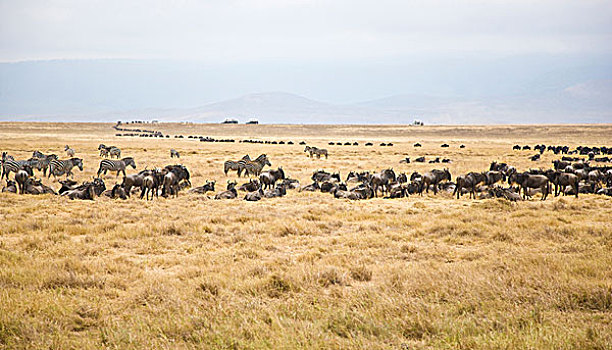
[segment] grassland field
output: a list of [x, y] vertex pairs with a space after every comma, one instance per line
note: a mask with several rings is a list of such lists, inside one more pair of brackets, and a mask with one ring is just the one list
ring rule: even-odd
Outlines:
[[[336, 200], [330, 194], [290, 191], [287, 196], [253, 203], [240, 200], [215, 200], [182, 192], [178, 198], [144, 201], [134, 197], [124, 201], [101, 197], [93, 201], [73, 201], [53, 195], [35, 196], [0, 193], [0, 349], [193, 349], [292, 349], [296, 348], [383, 349], [612, 349], [612, 197], [593, 195], [570, 196], [513, 203], [501, 199], [471, 200], [466, 196], [458, 200], [445, 193], [396, 199]], [[267, 153], [274, 168], [282, 165], [287, 175], [308, 184], [313, 170], [339, 171], [344, 179], [350, 170], [380, 170], [391, 166], [397, 172], [425, 171], [447, 166], [453, 175], [487, 170], [491, 161], [504, 161], [521, 169], [551, 167], [551, 161], [560, 157], [546, 151], [538, 163], [528, 160], [535, 151], [512, 151], [513, 144], [612, 146], [612, 125], [454, 126], [249, 125], [176, 124], [129, 125], [125, 127], [153, 129], [172, 135], [197, 135], [226, 138], [294, 141], [295, 145], [199, 142], [193, 139], [116, 137], [111, 123], [32, 123], [0, 122], [0, 149], [20, 159], [29, 158], [34, 150], [65, 156], [63, 148], [68, 143], [84, 161], [84, 172], [75, 170], [75, 180], [86, 181], [96, 174], [100, 160], [97, 144], [115, 145], [137, 161], [137, 170], [178, 163], [170, 157], [170, 147], [181, 152], [180, 162], [189, 168], [194, 187], [216, 179], [218, 192], [236, 175], [223, 175], [223, 161]], [[297, 143], [303, 141], [329, 150], [329, 159], [309, 159]], [[450, 158], [451, 164], [398, 164], [405, 157]], [[358, 141], [360, 146], [327, 146], [329, 142]], [[122, 178], [109, 174], [105, 178], [108, 189]], [[45, 178], [44, 183], [58, 189], [60, 184]], [[392, 142], [394, 147], [379, 147], [379, 142]], [[371, 140], [373, 148], [362, 145]]]

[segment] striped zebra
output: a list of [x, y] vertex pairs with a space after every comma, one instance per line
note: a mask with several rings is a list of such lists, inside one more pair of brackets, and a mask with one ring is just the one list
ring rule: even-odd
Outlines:
[[120, 160], [115, 160], [105, 159], [100, 162], [100, 166], [97, 173], [98, 179], [103, 172], [105, 176], [108, 171], [116, 171], [118, 176], [121, 172], [125, 178], [126, 175], [125, 168], [130, 165], [134, 170], [136, 167], [136, 163], [132, 157], [127, 157]]
[[110, 158], [117, 157], [115, 158], [119, 159], [121, 155], [121, 150], [119, 148], [115, 147], [111, 147], [109, 150], [109, 151]]
[[31, 164], [29, 160], [17, 160], [7, 158], [9, 157], [13, 157], [9, 156], [5, 158], [7, 159], [2, 161], [2, 175], [0, 176], [0, 180], [4, 179], [5, 176], [7, 180], [11, 172], [17, 173], [21, 170], [26, 170], [32, 176], [32, 168]]
[[247, 161], [244, 167], [247, 176], [254, 176], [258, 177], [260, 174], [262, 170], [266, 165], [271, 166], [271, 164], [268, 159], [266, 154], [263, 154], [259, 156], [259, 157], [252, 161]]
[[30, 164], [32, 168], [43, 172], [43, 176], [46, 176], [46, 173], [50, 163], [52, 160], [56, 160], [58, 159], [57, 155], [52, 154], [50, 155], [44, 155], [41, 157], [34, 157], [29, 159]]
[[67, 154], [68, 157], [74, 157], [75, 153], [74, 149], [71, 148], [67, 145], [65, 145], [65, 149], [64, 150]]
[[49, 165], [49, 170], [48, 179], [53, 174], [54, 178], [57, 178], [57, 176], [66, 175], [66, 177], [72, 175], [72, 168], [76, 166], [83, 172], [83, 163], [82, 159], [78, 158], [72, 158], [65, 160], [52, 160]]
[[171, 158], [178, 157], [176, 158], [180, 158], [180, 156], [179, 152], [174, 149], [172, 149], [171, 148], [170, 153]]
[[244, 156], [240, 160], [236, 161], [229, 160], [224, 163], [224, 172], [227, 177], [228, 171], [233, 170], [237, 171], [237, 174], [239, 178], [247, 162], [251, 160], [249, 155], [248, 154]]
[[318, 157], [316, 158], [321, 158], [321, 155], [325, 155], [326, 160], [328, 157], [328, 151], [325, 149], [320, 149], [316, 147], [306, 146], [304, 150], [304, 152], [308, 152], [311, 159], [312, 157], [313, 159], [313, 155], [315, 155]]

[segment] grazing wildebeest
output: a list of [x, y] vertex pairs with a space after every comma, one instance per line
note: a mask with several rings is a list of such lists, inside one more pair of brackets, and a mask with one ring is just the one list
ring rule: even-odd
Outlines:
[[153, 200], [153, 196], [158, 197], [158, 192], [159, 188], [162, 184], [162, 182], [165, 178], [160, 171], [156, 169], [152, 171], [152, 173], [144, 177], [142, 181], [140, 199], [142, 199], [146, 194], [146, 199], [149, 200], [149, 193], [151, 196], [150, 200]]
[[174, 149], [170, 149], [170, 157], [173, 158], [175, 157], [180, 158], [180, 156], [179, 152]]
[[204, 194], [207, 192], [214, 192], [215, 190], [215, 185], [216, 181], [212, 181], [206, 180], [206, 182], [203, 186], [196, 187], [188, 191], [188, 193]]
[[421, 147], [423, 146], [419, 143], [416, 143], [412, 146], [417, 147]]
[[448, 148], [449, 146], [449, 145], [445, 143], [446, 144], [442, 144], [441, 147], [444, 148]]
[[377, 196], [379, 188], [383, 194], [388, 193], [389, 191], [389, 183], [396, 181], [396, 175], [393, 169], [386, 169], [377, 174], [374, 174], [370, 176], [369, 182], [372, 187], [374, 191], [374, 195]]
[[417, 159], [416, 157], [415, 162], [425, 162], [425, 160], [426, 160], [424, 156], [418, 158]]
[[125, 170], [127, 166], [131, 166], [134, 170], [136, 167], [136, 163], [132, 157], [127, 157], [120, 160], [104, 159], [100, 162], [100, 165], [97, 174], [99, 178], [102, 173], [106, 176], [107, 171], [117, 171], [116, 178], [121, 172], [125, 178], [126, 175]]
[[579, 184], [580, 180], [575, 174], [560, 172], [556, 171], [554, 175], [554, 180], [552, 181], [555, 186], [555, 196], [558, 196], [560, 190], [566, 196], [566, 187], [571, 186], [575, 193], [576, 198], [578, 197], [579, 189]]
[[501, 171], [489, 171], [485, 173], [486, 177], [486, 185], [490, 186], [498, 182], [507, 180], [506, 179], [506, 175]]
[[232, 170], [237, 171], [238, 178], [239, 176], [240, 178], [242, 171], [243, 171], [245, 166], [248, 161], [251, 161], [250, 157], [248, 154], [244, 156], [240, 160], [236, 161], [229, 160], [225, 162], [224, 163], [224, 172], [227, 177], [228, 171]]
[[421, 196], [424, 189], [428, 194], [429, 186], [433, 185], [434, 194], [437, 194], [438, 185], [441, 181], [445, 180], [450, 181], [452, 180], [449, 170], [445, 168], [444, 170], [435, 169], [422, 175], [421, 187], [419, 193]]
[[73, 156], [74, 158], [75, 153], [74, 149], [70, 148], [68, 145], [65, 145], [65, 149], [64, 149], [67, 154], [67, 156], [72, 158]]
[[285, 174], [281, 166], [278, 169], [274, 170], [269, 170], [260, 174], [259, 178], [264, 190], [269, 188], [273, 188], [278, 180], [281, 180], [285, 178]]
[[136, 174], [129, 175], [123, 178], [122, 186], [124, 187], [128, 196], [132, 195], [131, 194], [132, 187], [141, 188], [144, 177], [149, 175], [152, 174], [153, 170], [149, 170], [145, 169]]
[[538, 188], [542, 191], [543, 196], [541, 200], [545, 200], [549, 192], [549, 180], [547, 176], [543, 175], [533, 175], [527, 172], [522, 173], [516, 173], [512, 175], [508, 180], [509, 184], [516, 183], [520, 185], [523, 190], [523, 198], [527, 200], [528, 189], [533, 188]]
[[476, 187], [480, 184], [486, 184], [488, 179], [486, 173], [471, 172], [463, 176], [457, 177], [456, 182], [456, 186], [453, 195], [456, 193], [458, 200], [462, 193], [462, 189], [468, 189], [470, 194], [470, 198], [476, 198]]
[[162, 181], [162, 196], [166, 197], [170, 195], [178, 196], [178, 193], [180, 189], [180, 184], [183, 180], [188, 184], [190, 184], [190, 176], [189, 172], [185, 166], [181, 165], [167, 165], [162, 171], [163, 180]]
[[6, 186], [3, 187], [2, 190], [3, 193], [16, 193], [18, 192], [16, 183], [15, 182], [15, 181], [7, 179], [6, 182]]

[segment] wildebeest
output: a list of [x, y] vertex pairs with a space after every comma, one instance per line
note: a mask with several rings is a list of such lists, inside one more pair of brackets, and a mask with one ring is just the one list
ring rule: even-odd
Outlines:
[[36, 179], [32, 177], [29, 177], [26, 182], [25, 187], [25, 193], [28, 194], [36, 195], [45, 194], [56, 194], [54, 190], [48, 186], [44, 185], [40, 179]]
[[24, 194], [25, 193], [25, 189], [26, 183], [29, 177], [33, 175], [32, 172], [31, 168], [27, 167], [26, 168], [18, 171], [15, 175], [15, 180], [17, 183], [19, 188], [19, 192], [20, 194]]
[[3, 187], [2, 190], [3, 193], [17, 193], [18, 191], [17, 186], [15, 181], [7, 179], [6, 182], [6, 186]]
[[393, 169], [386, 169], [377, 174], [372, 174], [370, 177], [369, 182], [372, 187], [374, 191], [374, 195], [377, 196], [379, 188], [383, 194], [389, 192], [389, 183], [396, 181], [396, 175]]
[[238, 189], [240, 191], [252, 192], [258, 190], [260, 187], [261, 189], [261, 184], [258, 179], [250, 179], [249, 182], [247, 182], [241, 185]]
[[[159, 188], [162, 184], [162, 183], [165, 178], [159, 170], [155, 169], [150, 174], [145, 176], [142, 181], [140, 199], [144, 198], [146, 194], [146, 199], [149, 200], [149, 193], [151, 196], [150, 200], [153, 200], [153, 197], [158, 197], [158, 192]], [[175, 190], [178, 192], [178, 189]]]
[[305, 191], [313, 192], [319, 189], [320, 189], [320, 187], [317, 181], [314, 181], [312, 184], [308, 185], [305, 186], [300, 189], [300, 192]]
[[236, 183], [234, 182], [229, 182], [228, 180], [228, 186], [229, 188], [225, 191], [219, 193], [215, 195], [214, 199], [233, 199], [237, 197], [237, 192], [235, 188]]
[[249, 192], [245, 195], [244, 200], [249, 201], [258, 201], [262, 199], [264, 195], [264, 193], [262, 189], [261, 188], [257, 189], [257, 190]]
[[269, 170], [260, 174], [259, 179], [264, 190], [268, 188], [271, 188], [275, 186], [276, 182], [276, 181], [281, 180], [285, 178], [285, 174], [281, 166], [278, 169], [274, 170]]
[[269, 189], [264, 191], [264, 197], [266, 198], [270, 198], [281, 197], [285, 195], [286, 195], [286, 188], [281, 183], [272, 189]]
[[429, 185], [433, 185], [434, 194], [437, 194], [437, 189], [440, 182], [445, 180], [450, 181], [452, 180], [450, 171], [446, 168], [442, 170], [435, 169], [422, 175], [421, 187], [418, 192], [422, 195], [423, 190], [429, 191]]
[[539, 188], [543, 195], [541, 200], [545, 200], [549, 192], [549, 179], [544, 175], [533, 175], [527, 172], [522, 173], [516, 173], [511, 175], [508, 180], [509, 184], [516, 183], [520, 185], [523, 190], [523, 198], [527, 200], [528, 189], [533, 188]]
[[328, 181], [336, 181], [340, 182], [341, 178], [339, 173], [336, 173], [332, 174], [323, 170], [317, 170], [319, 171], [315, 171], [311, 177], [313, 181], [321, 182]]
[[476, 187], [480, 184], [487, 184], [487, 177], [486, 173], [471, 172], [463, 176], [458, 176], [456, 180], [456, 184], [453, 196], [456, 192], [457, 200], [462, 194], [462, 189], [468, 189], [470, 196], [470, 198], [476, 198]]
[[188, 193], [204, 194], [207, 192], [214, 192], [215, 190], [215, 185], [216, 181], [212, 181], [206, 180], [206, 182], [203, 186], [196, 187], [188, 191]]
[[189, 185], [190, 178], [190, 174], [186, 167], [182, 165], [167, 165], [162, 171], [163, 178], [162, 185], [162, 196], [167, 197], [165, 196], [172, 195], [177, 196], [180, 189], [179, 185], [182, 181], [186, 181]]

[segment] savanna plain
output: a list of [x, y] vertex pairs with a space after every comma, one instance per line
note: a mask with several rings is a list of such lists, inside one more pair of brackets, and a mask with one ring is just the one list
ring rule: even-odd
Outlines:
[[[178, 197], [147, 201], [134, 196], [124, 201], [100, 197], [93, 201], [72, 201], [63, 196], [0, 194], [0, 349], [190, 348], [249, 349], [335, 348], [396, 349], [611, 349], [612, 341], [612, 198], [598, 195], [563, 196], [512, 203], [502, 199], [456, 199], [444, 192], [398, 199], [340, 200], [327, 193], [289, 191], [288, 196], [252, 202], [214, 199], [182, 191]], [[551, 167], [555, 155], [547, 151], [537, 163], [528, 158], [537, 152], [511, 150], [515, 144], [612, 146], [612, 125], [506, 126], [350, 126], [165, 124], [125, 126], [154, 129], [173, 136], [168, 139], [117, 137], [111, 124], [13, 123], [0, 123], [0, 150], [27, 160], [34, 150], [66, 156], [62, 149], [68, 143], [84, 161], [84, 171], [75, 170], [75, 180], [86, 181], [94, 177], [101, 159], [97, 148], [100, 143], [121, 147], [123, 156], [134, 156], [138, 168], [127, 172], [179, 163], [188, 167], [194, 187], [216, 179], [218, 192], [237, 175], [224, 176], [223, 161], [267, 153], [273, 168], [282, 166], [288, 176], [309, 185], [313, 170], [339, 171], [344, 179], [350, 170], [380, 170], [391, 167], [397, 172], [422, 172], [447, 166], [454, 177], [469, 171], [486, 171], [491, 161], [502, 161], [521, 169]], [[199, 142], [186, 136], [293, 141], [294, 145]], [[299, 141], [329, 149], [329, 159], [308, 159]], [[398, 164], [404, 157], [451, 158], [451, 164]], [[104, 177], [108, 189], [122, 178], [109, 173]], [[328, 146], [329, 142], [358, 141], [360, 146]], [[180, 160], [170, 158], [171, 147], [181, 152]], [[42, 181], [57, 190], [60, 185], [51, 178]], [[393, 142], [393, 147], [380, 147], [380, 142]]]

